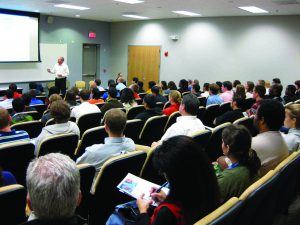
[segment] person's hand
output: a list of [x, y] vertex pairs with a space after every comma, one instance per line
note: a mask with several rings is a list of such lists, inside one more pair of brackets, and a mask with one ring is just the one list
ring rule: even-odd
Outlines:
[[51, 71], [48, 67], [47, 72], [49, 72], [50, 74]]
[[136, 203], [140, 213], [147, 213], [147, 211], [149, 207], [150, 204], [152, 204], [152, 200], [148, 201], [144, 200], [143, 198], [145, 194], [143, 194], [137, 199]]
[[161, 190], [161, 191], [157, 193], [157, 192], [154, 191], [154, 192], [150, 194], [151, 198], [156, 202], [160, 203], [164, 201], [165, 200], [167, 196], [165, 192]]
[[219, 165], [222, 171], [224, 171], [228, 166], [228, 165], [225, 160], [226, 156], [220, 156], [217, 160], [217, 162]]

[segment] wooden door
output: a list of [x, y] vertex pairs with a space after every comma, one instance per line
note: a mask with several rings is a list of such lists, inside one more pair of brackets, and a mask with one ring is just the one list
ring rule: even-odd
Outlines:
[[157, 83], [159, 82], [160, 62], [160, 46], [128, 46], [128, 74], [127, 81], [128, 85], [130, 85], [133, 77], [138, 77], [144, 84], [144, 90], [147, 91], [148, 89], [148, 82], [150, 81], [154, 81]]

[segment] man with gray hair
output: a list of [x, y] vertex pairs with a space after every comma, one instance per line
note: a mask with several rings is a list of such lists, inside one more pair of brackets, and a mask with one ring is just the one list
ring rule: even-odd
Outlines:
[[82, 225], [87, 222], [74, 214], [77, 206], [79, 205], [81, 200], [80, 183], [80, 175], [75, 163], [68, 156], [58, 153], [52, 153], [35, 159], [29, 164], [26, 177], [28, 194], [27, 197], [27, 203], [32, 212], [28, 220], [25, 224], [32, 225], [42, 225], [46, 224], [65, 225]]

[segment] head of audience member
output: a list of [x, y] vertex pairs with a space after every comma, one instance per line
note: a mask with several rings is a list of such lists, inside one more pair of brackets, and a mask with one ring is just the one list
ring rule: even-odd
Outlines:
[[256, 85], [254, 88], [253, 94], [253, 98], [257, 100], [255, 101], [259, 101], [263, 99], [265, 95], [266, 91], [266, 88], [262, 85]]
[[10, 116], [8, 111], [5, 109], [1, 107], [0, 108], [0, 131], [6, 132], [10, 132], [11, 130], [9, 124], [10, 126], [11, 120], [11, 116]]
[[96, 99], [97, 100], [101, 98], [101, 93], [97, 87], [96, 87], [92, 89], [92, 93], [93, 99]]
[[174, 81], [170, 81], [169, 80], [168, 85], [169, 90], [177, 90], [177, 87]]
[[52, 118], [54, 118], [55, 123], [59, 124], [68, 122], [69, 120], [71, 111], [69, 105], [63, 100], [57, 100], [53, 102], [52, 103], [50, 107], [50, 111]]
[[232, 83], [229, 81], [224, 81], [222, 84], [222, 90], [221, 88], [222, 92], [224, 92], [232, 90]]
[[281, 84], [281, 80], [278, 78], [273, 78], [272, 82], [272, 86], [274, 84]]
[[199, 84], [193, 84], [192, 87], [191, 93], [196, 94], [194, 93], [199, 93], [200, 92], [200, 88]]
[[177, 105], [181, 104], [182, 98], [181, 99], [181, 94], [180, 92], [176, 90], [172, 90], [169, 94], [169, 102], [172, 104], [179, 104]]
[[192, 85], [193, 81], [190, 79], [186, 80], [188, 81], [188, 85]]
[[215, 85], [216, 83], [219, 87], [219, 91], [222, 92], [222, 82], [218, 81], [216, 81]]
[[62, 97], [58, 94], [52, 94], [49, 98], [49, 108], [51, 104], [56, 101], [61, 100], [62, 100]]
[[37, 83], [35, 82], [30, 82], [29, 85], [29, 89], [35, 89], [33, 90], [37, 89]]
[[238, 85], [240, 85], [242, 83], [238, 80], [234, 80], [232, 86], [235, 87]]
[[142, 81], [138, 81], [137, 86], [138, 84], [139, 90], [138, 88], [139, 91], [137, 92], [141, 93], [145, 92], [143, 88], [144, 83]]
[[17, 98], [12, 101], [12, 105], [14, 112], [19, 113], [24, 111], [25, 109], [25, 105], [24, 100], [20, 97], [18, 98]]
[[108, 90], [108, 99], [116, 99], [117, 95], [117, 90], [114, 86], [110, 86]]
[[155, 96], [151, 94], [148, 94], [144, 96], [143, 100], [143, 104], [146, 110], [149, 109], [154, 109], [156, 106], [156, 100]]
[[108, 87], [110, 87], [112, 85], [116, 86], [116, 82], [114, 80], [110, 79], [108, 81]]
[[300, 80], [296, 80], [294, 83], [296, 87], [297, 91], [298, 93], [300, 89]]
[[80, 92], [78, 88], [79, 87], [73, 86], [70, 90], [74, 92], [75, 96], [79, 96], [79, 92]]
[[188, 81], [184, 79], [181, 79], [179, 82], [179, 89], [177, 89], [182, 91], [180, 92], [184, 92], [188, 91]]
[[36, 94], [35, 90], [32, 89], [27, 92], [30, 94], [31, 98], [36, 98]]
[[200, 86], [199, 80], [198, 79], [194, 79], [193, 84], [198, 84]]
[[90, 93], [89, 90], [85, 89], [82, 89], [79, 94], [80, 100], [82, 102], [87, 102], [88, 101], [90, 97]]
[[209, 94], [212, 95], [217, 95], [218, 94], [220, 89], [219, 90], [219, 85], [215, 84], [216, 83], [212, 83], [210, 84], [209, 85]]
[[94, 82], [96, 86], [100, 86], [101, 84], [101, 80], [99, 79], [95, 79]]
[[118, 85], [120, 83], [121, 83], [125, 85], [126, 83], [125, 79], [123, 77], [119, 77], [117, 80]]
[[209, 91], [209, 83], [204, 83], [203, 86], [203, 92]]
[[11, 83], [9, 86], [9, 89], [13, 91], [14, 92], [18, 91], [17, 90], [17, 85], [15, 83]]
[[59, 65], [63, 64], [64, 60], [64, 57], [60, 56], [58, 59], [58, 63]]
[[121, 93], [120, 99], [122, 103], [127, 103], [132, 104], [135, 99], [134, 94], [132, 90], [133, 89], [128, 88], [124, 88]]
[[148, 84], [148, 88], [151, 90], [152, 87], [156, 85], [156, 82], [154, 81], [149, 81]]
[[136, 84], [132, 84], [131, 87], [130, 87], [133, 92], [137, 94], [139, 93], [139, 86]]
[[[220, 199], [220, 194], [215, 174], [211, 163], [204, 151], [191, 137], [180, 135], [181, 136], [172, 137], [162, 142], [162, 144], [157, 147], [153, 154], [153, 163], [155, 170], [163, 174], [164, 174], [170, 185], [170, 191], [165, 200], [167, 202], [178, 202], [182, 207], [186, 217], [185, 219], [186, 224], [193, 224], [198, 220], [212, 211], [219, 205]], [[185, 174], [190, 174], [193, 173], [193, 179], [191, 179]], [[189, 185], [189, 192], [186, 188], [187, 182]]]
[[281, 127], [283, 124], [285, 116], [285, 111], [283, 105], [279, 102], [275, 100], [267, 99], [261, 101], [261, 104], [257, 111], [257, 113], [255, 117], [254, 122], [258, 129], [260, 133], [266, 132], [269, 131], [278, 131]]
[[156, 85], [152, 87], [151, 90], [151, 91], [154, 96], [161, 95], [161, 91], [162, 93], [161, 88], [161, 87]]
[[127, 120], [126, 115], [126, 113], [119, 109], [115, 108], [108, 110], [105, 114], [104, 123], [105, 129], [109, 136], [110, 137], [122, 137], [124, 136], [123, 133], [125, 129]]
[[167, 90], [168, 88], [166, 81], [164, 81], [164, 80], [160, 82], [160, 87], [161, 85], [162, 90]]
[[258, 80], [257, 85], [263, 85], [261, 86], [265, 87], [265, 80]]
[[198, 109], [200, 105], [200, 103], [198, 99], [195, 95], [191, 94], [186, 94], [188, 95], [184, 95], [179, 108], [179, 111], [182, 116], [196, 116], [197, 114]]
[[31, 95], [28, 93], [24, 93], [22, 96], [22, 98], [24, 101], [26, 107], [28, 107], [30, 105], [31, 101]]
[[254, 88], [254, 83], [251, 81], [247, 81], [245, 87], [246, 91], [250, 93], [252, 93]]
[[231, 104], [233, 110], [238, 109], [242, 109], [244, 105], [245, 100], [246, 99], [237, 94], [234, 94]]
[[8, 99], [12, 99], [14, 94], [14, 93], [11, 89], [7, 89], [5, 92], [5, 97]]
[[293, 85], [287, 85], [285, 92], [286, 97], [287, 96], [291, 96], [291, 97], [295, 96], [296, 91], [296, 87]]
[[275, 97], [281, 97], [282, 89], [283, 91], [283, 86], [280, 84], [274, 84], [270, 87], [269, 92], [270, 97], [274, 98]]
[[35, 216], [39, 219], [48, 220], [57, 220], [69, 218], [73, 216], [77, 207], [80, 203], [81, 199], [80, 184], [80, 175], [78, 170], [74, 161], [67, 156], [59, 153], [52, 153], [36, 158], [28, 165], [26, 176], [27, 189], [28, 191], [27, 200], [29, 208], [33, 211]]
[[291, 104], [285, 107], [285, 115], [284, 126], [287, 128], [293, 128], [300, 129], [300, 104]]
[[66, 93], [64, 100], [71, 106], [76, 106], [77, 104], [76, 100], [76, 96], [74, 92], [72, 90], [68, 90]]
[[243, 85], [239, 84], [236, 86], [236, 90], [235, 94], [239, 95], [241, 98], [245, 99], [246, 97], [245, 87]]
[[268, 87], [269, 89], [271, 85], [270, 82], [271, 81], [265, 80], [265, 86], [266, 90]]
[[48, 98], [53, 94], [59, 94], [60, 92], [60, 90], [55, 86], [53, 86], [49, 88]]
[[137, 84], [138, 80], [139, 81], [138, 77], [133, 77], [132, 80], [132, 84]]
[[223, 154], [229, 158], [233, 164], [238, 162], [242, 166], [244, 166], [248, 168], [251, 178], [257, 175], [259, 170], [261, 166], [261, 163], [255, 151], [251, 149], [251, 145], [252, 137], [249, 131], [245, 126], [233, 124], [225, 128], [222, 132], [222, 146]]

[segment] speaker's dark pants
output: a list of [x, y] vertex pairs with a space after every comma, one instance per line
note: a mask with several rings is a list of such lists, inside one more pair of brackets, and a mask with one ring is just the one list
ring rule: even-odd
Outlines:
[[61, 94], [65, 95], [66, 91], [66, 77], [64, 78], [59, 78], [61, 79], [56, 78], [55, 81], [55, 86], [58, 88], [61, 93]]

